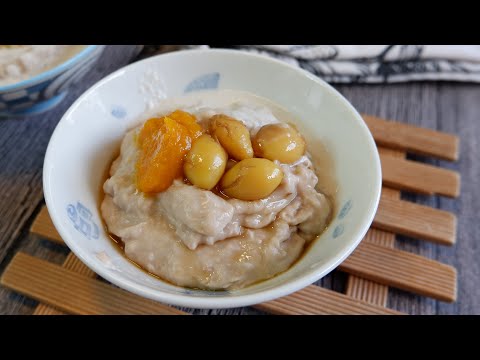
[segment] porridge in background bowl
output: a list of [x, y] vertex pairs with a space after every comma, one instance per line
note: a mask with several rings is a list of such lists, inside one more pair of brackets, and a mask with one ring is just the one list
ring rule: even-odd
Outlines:
[[212, 290], [241, 288], [256, 282], [267, 279], [289, 268], [301, 255], [309, 243], [324, 231], [331, 216], [334, 195], [331, 188], [326, 196], [318, 188], [326, 188], [326, 182], [317, 187], [318, 179], [315, 170], [327, 172], [321, 179], [333, 176], [325, 158], [314, 166], [304, 140], [294, 126], [281, 121], [273, 113], [273, 108], [285, 120], [292, 122], [294, 117], [267, 100], [245, 92], [220, 91], [163, 101], [146, 122], [127, 132], [121, 144], [120, 156], [113, 162], [109, 178], [104, 185], [105, 197], [100, 208], [109, 231], [120, 241], [126, 256], [147, 271], [179, 286]]
[[86, 45], [0, 45], [0, 86], [10, 85], [27, 79], [56, 66], [63, 62], [85, 49]]
[[21, 116], [37, 114], [53, 108], [64, 99], [69, 88], [83, 78], [103, 52], [105, 45], [0, 45], [0, 117]]

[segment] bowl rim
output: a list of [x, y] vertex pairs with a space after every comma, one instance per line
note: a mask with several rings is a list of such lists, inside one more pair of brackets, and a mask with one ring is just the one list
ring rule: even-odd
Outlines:
[[[194, 308], [227, 308], [247, 306], [268, 301], [291, 294], [313, 283], [328, 274], [347, 258], [356, 248], [367, 232], [373, 220], [377, 210], [380, 198], [382, 183], [381, 165], [378, 150], [372, 135], [362, 117], [349, 101], [330, 85], [318, 77], [302, 69], [276, 59], [270, 58], [263, 55], [249, 53], [237, 50], [225, 49], [188, 49], [154, 56], [125, 66], [108, 75], [86, 90], [70, 107], [61, 118], [52, 135], [48, 145], [45, 157], [43, 171], [43, 186], [45, 201], [55, 227], [66, 244], [75, 255], [79, 257], [82, 262], [97, 274], [112, 283], [131, 292], [146, 298], [173, 305]], [[88, 253], [67, 235], [71, 232], [62, 224], [61, 216], [53, 206], [52, 194], [53, 190], [50, 185], [50, 175], [49, 171], [54, 145], [62, 127], [66, 125], [68, 117], [74, 112], [81, 102], [99, 87], [113, 79], [133, 66], [142, 66], [155, 61], [159, 57], [175, 57], [187, 54], [206, 54], [204, 53], [224, 54], [249, 58], [253, 61], [271, 62], [278, 66], [295, 70], [299, 75], [309, 79], [325, 89], [331, 96], [336, 96], [351, 113], [359, 124], [361, 132], [374, 159], [375, 182], [373, 192], [373, 198], [363, 218], [357, 226], [356, 233], [347, 244], [338, 251], [339, 255], [333, 257], [320, 266], [310, 269], [298, 278], [268, 289], [259, 291], [252, 294], [220, 296], [192, 296], [188, 294], [174, 294], [165, 292], [142, 285], [128, 279], [119, 278], [104, 267], [91, 262], [87, 259]]]
[[0, 93], [14, 90], [22, 88], [27, 88], [31, 86], [35, 85], [55, 76], [66, 70], [74, 65], [82, 59], [92, 53], [99, 45], [88, 45], [79, 52], [56, 66], [50, 69], [43, 71], [36, 75], [15, 83], [2, 86], [0, 86]]

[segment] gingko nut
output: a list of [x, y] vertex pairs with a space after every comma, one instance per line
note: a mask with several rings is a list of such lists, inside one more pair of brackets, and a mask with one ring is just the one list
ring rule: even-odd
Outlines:
[[184, 166], [184, 173], [187, 178], [193, 185], [206, 190], [212, 189], [218, 182], [224, 173], [227, 162], [227, 154], [220, 144], [214, 140], [211, 136], [205, 134], [196, 139], [192, 146], [191, 150], [186, 155]]
[[222, 114], [218, 114], [211, 117], [209, 127], [209, 131], [212, 136], [217, 139], [230, 156], [236, 160], [241, 160], [253, 157], [253, 150], [249, 131], [242, 122], [228, 116]]
[[226, 195], [230, 197], [248, 201], [258, 200], [269, 196], [279, 185], [283, 178], [283, 173], [279, 166], [267, 159], [255, 158], [242, 160], [225, 173], [220, 183], [221, 191]]
[[299, 159], [305, 152], [305, 141], [301, 135], [291, 126], [287, 124], [270, 124], [262, 127], [257, 133], [252, 142], [255, 156], [265, 158], [273, 161], [277, 160], [283, 163], [293, 163]]

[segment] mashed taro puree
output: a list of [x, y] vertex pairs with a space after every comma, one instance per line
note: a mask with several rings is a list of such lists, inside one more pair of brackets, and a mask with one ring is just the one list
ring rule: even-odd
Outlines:
[[8, 85], [25, 80], [42, 72], [50, 69], [60, 64], [84, 49], [86, 45], [0, 45], [0, 86]]
[[[283, 178], [279, 186], [266, 198], [254, 202], [222, 197], [211, 191], [203, 190], [178, 179], [165, 191], [147, 196], [136, 189], [135, 166], [140, 152], [136, 140], [142, 125], [129, 131], [123, 139], [119, 156], [113, 163], [110, 170], [110, 177], [104, 184], [105, 197], [101, 205], [101, 211], [109, 231], [122, 239], [126, 256], [151, 273], [179, 286], [206, 289], [236, 289], [271, 277], [289, 268], [302, 253], [308, 243], [324, 231], [331, 216], [335, 186], [330, 177], [332, 173], [325, 151], [316, 146], [315, 151], [320, 158], [312, 159], [308, 153], [292, 164], [277, 163], [283, 172]], [[284, 110], [266, 100], [244, 92], [228, 91], [219, 91], [170, 100], [164, 100], [151, 115], [162, 115], [179, 108], [194, 115], [201, 126], [206, 129], [211, 115], [225, 114], [243, 122], [252, 136], [264, 125], [293, 119]], [[323, 175], [319, 185], [315, 170]], [[313, 149], [308, 143], [307, 151]]]

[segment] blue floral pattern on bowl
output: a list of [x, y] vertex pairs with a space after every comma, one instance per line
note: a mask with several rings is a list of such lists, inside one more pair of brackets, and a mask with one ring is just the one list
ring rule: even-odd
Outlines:
[[[342, 207], [337, 217], [339, 220], [343, 220], [347, 216], [351, 209], [353, 205], [353, 203], [351, 199], [347, 201], [346, 201], [344, 205]], [[335, 228], [332, 235], [334, 239], [340, 236], [344, 233], [345, 228], [345, 224], [343, 223], [339, 223]]]
[[77, 201], [76, 205], [70, 204], [66, 207], [67, 214], [69, 218], [72, 222], [76, 230], [83, 234], [86, 238], [91, 239], [99, 239], [99, 228], [97, 224], [92, 220], [92, 212], [85, 206], [81, 202]]
[[123, 106], [119, 105], [113, 105], [111, 111], [112, 116], [113, 116], [118, 119], [122, 119], [126, 117], [127, 113], [127, 111]]
[[344, 224], [340, 224], [336, 226], [333, 232], [333, 238], [336, 238], [343, 234], [345, 228]]
[[353, 203], [352, 204], [352, 200], [348, 200], [344, 205], [339, 213], [338, 218], [339, 219], [344, 219], [352, 207]]
[[184, 93], [187, 93], [202, 90], [210, 90], [217, 89], [219, 84], [220, 76], [219, 72], [213, 72], [215, 73], [210, 73], [202, 75], [190, 81], [188, 85], [184, 88]]

